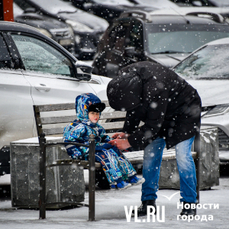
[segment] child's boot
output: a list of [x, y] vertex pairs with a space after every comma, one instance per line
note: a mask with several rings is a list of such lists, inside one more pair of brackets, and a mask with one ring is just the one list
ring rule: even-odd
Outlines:
[[131, 186], [132, 185], [124, 181], [123, 181], [119, 183], [116, 184], [118, 185], [116, 185], [118, 189], [125, 189]]
[[113, 189], [125, 189], [131, 186], [131, 184], [124, 181], [120, 178], [120, 180], [119, 178], [116, 182], [116, 184], [112, 184], [111, 187]]
[[133, 185], [136, 185], [141, 184], [146, 180], [143, 178], [139, 178], [135, 175], [130, 177], [129, 178], [129, 183]]

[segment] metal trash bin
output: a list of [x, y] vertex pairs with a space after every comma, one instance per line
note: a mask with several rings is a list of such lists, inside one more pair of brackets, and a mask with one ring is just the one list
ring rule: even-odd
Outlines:
[[[11, 166], [11, 199], [13, 207], [26, 208], [38, 208], [39, 194], [39, 154], [40, 154], [39, 150], [38, 138], [31, 138], [17, 141], [11, 142], [10, 146]], [[47, 209], [59, 209], [65, 207], [75, 205], [71, 203], [84, 201], [85, 187], [83, 168], [81, 168], [75, 164], [72, 165], [65, 165], [50, 167], [47, 168], [46, 177], [46, 193], [47, 203], [59, 203], [57, 204], [47, 205]], [[47, 165], [53, 164], [58, 159], [69, 159], [65, 149], [63, 146], [53, 146], [47, 148], [47, 158], [46, 156]], [[61, 138], [55, 137], [47, 138], [47, 142], [60, 141]]]

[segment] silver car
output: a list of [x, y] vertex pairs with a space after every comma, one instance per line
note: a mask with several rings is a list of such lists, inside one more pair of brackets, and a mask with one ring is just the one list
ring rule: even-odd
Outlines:
[[44, 104], [74, 102], [76, 96], [82, 93], [89, 92], [94, 93], [104, 101], [106, 98], [106, 86], [110, 79], [91, 74], [91, 66], [83, 62], [80, 62], [58, 43], [39, 32], [38, 30], [26, 25], [10, 22], [0, 22], [0, 96], [1, 94], [0, 106], [0, 175], [9, 172], [9, 145], [11, 141], [32, 137], [36, 135], [35, 121], [33, 115], [33, 104]]
[[204, 110], [202, 117], [202, 125], [214, 126], [218, 128], [220, 159], [222, 164], [229, 162], [229, 69], [228, 65], [229, 61], [229, 38], [225, 38], [217, 40], [208, 43], [195, 51], [180, 63], [174, 67], [174, 71], [178, 74], [184, 78], [192, 85], [196, 88], [199, 93], [202, 100], [202, 103]]

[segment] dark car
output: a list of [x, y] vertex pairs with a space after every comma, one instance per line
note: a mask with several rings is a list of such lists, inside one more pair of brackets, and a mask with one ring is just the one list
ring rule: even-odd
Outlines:
[[93, 72], [97, 74], [113, 78], [117, 75], [118, 70], [123, 67], [132, 63], [146, 60], [156, 62], [166, 66], [170, 68], [174, 66], [187, 56], [190, 53], [202, 45], [213, 40], [229, 36], [229, 27], [220, 14], [203, 14], [189, 12], [187, 15], [179, 15], [179, 13], [173, 15], [167, 14], [159, 14], [160, 11], [154, 11], [150, 13], [144, 12], [133, 12], [131, 11], [123, 14], [111, 24], [104, 34], [98, 45], [98, 49], [93, 62]]
[[46, 15], [55, 18], [68, 24], [73, 28], [75, 37], [76, 47], [75, 53], [79, 55], [75, 56], [79, 59], [92, 59], [97, 49], [97, 45], [102, 35], [108, 26], [108, 22], [106, 20], [86, 12], [76, 8], [70, 3], [59, 0], [14, 0], [21, 8], [25, 10], [31, 8], [35, 10], [38, 14], [42, 15]]
[[64, 0], [67, 1], [71, 1], [74, 6], [88, 12], [96, 15], [107, 20], [111, 24], [112, 20], [120, 16], [121, 13], [131, 10], [140, 10], [151, 11], [157, 9], [157, 8], [152, 6], [146, 5], [141, 5], [136, 2], [137, 1], [119, 0], [111, 0], [113, 1], [107, 0]]
[[38, 15], [40, 14], [35, 13], [33, 9], [29, 8], [25, 11], [22, 9], [14, 2], [13, 5], [14, 17], [14, 21], [17, 22], [29, 25], [35, 27], [42, 33], [56, 41], [74, 55], [75, 55], [75, 44], [74, 33], [71, 27], [65, 23], [58, 20], [54, 18], [43, 15]]
[[209, 0], [169, 0], [175, 3], [180, 6], [194, 6], [201, 7], [203, 6], [206, 7], [204, 6], [208, 7], [212, 7], [216, 6], [213, 1]]

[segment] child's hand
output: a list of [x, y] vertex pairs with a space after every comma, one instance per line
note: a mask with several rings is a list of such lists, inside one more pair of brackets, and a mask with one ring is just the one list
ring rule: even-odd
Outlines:
[[114, 139], [126, 139], [129, 135], [125, 133], [122, 132], [118, 132], [112, 135], [113, 140]]

